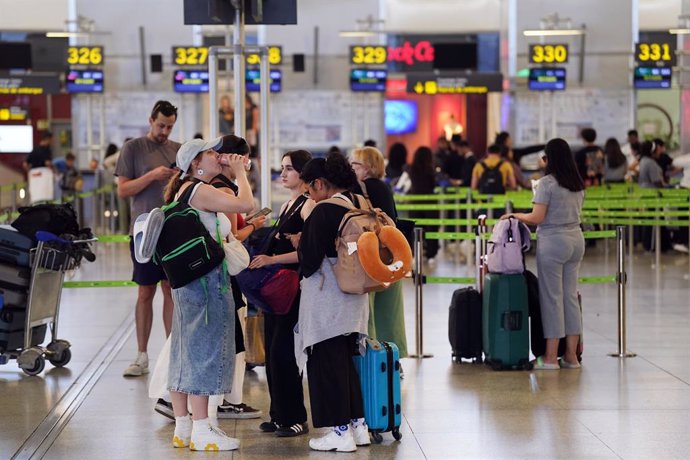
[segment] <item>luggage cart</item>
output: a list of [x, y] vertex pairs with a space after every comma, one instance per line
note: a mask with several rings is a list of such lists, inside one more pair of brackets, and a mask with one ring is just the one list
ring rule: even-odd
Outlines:
[[[63, 283], [66, 271], [79, 268], [81, 258], [75, 258], [73, 250], [74, 245], [81, 244], [87, 245], [98, 240], [96, 238], [68, 241], [46, 232], [37, 232], [38, 242], [37, 247], [31, 250], [31, 276], [26, 307], [23, 349], [7, 350], [0, 354], [0, 364], [5, 364], [10, 359], [16, 359], [18, 366], [28, 375], [37, 375], [43, 371], [46, 359], [56, 367], [64, 367], [71, 359], [70, 342], [58, 338], [59, 310]], [[35, 328], [44, 325], [51, 325], [51, 341], [47, 346], [33, 345], [32, 335]]]

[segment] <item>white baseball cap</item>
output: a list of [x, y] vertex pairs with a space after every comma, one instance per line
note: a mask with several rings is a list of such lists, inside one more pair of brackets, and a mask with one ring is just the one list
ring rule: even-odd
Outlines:
[[176, 155], [176, 165], [182, 172], [181, 178], [184, 178], [190, 166], [192, 161], [199, 153], [211, 149], [218, 151], [223, 143], [223, 137], [218, 137], [218, 138], [208, 141], [201, 139], [193, 139], [183, 144], [179, 149]]

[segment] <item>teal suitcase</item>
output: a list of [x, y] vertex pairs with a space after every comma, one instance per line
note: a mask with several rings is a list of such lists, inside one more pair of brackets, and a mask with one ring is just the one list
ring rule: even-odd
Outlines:
[[364, 356], [357, 355], [353, 358], [360, 380], [364, 407], [365, 419], [375, 442], [379, 444], [382, 440], [381, 433], [390, 431], [396, 441], [401, 439], [400, 427], [402, 422], [401, 407], [400, 369], [398, 346], [391, 342], [381, 342], [371, 339], [367, 339], [367, 348]]
[[532, 365], [529, 361], [529, 322], [527, 288], [523, 274], [487, 274], [484, 281], [483, 302], [483, 343], [486, 362], [495, 370], [508, 369], [531, 369]]

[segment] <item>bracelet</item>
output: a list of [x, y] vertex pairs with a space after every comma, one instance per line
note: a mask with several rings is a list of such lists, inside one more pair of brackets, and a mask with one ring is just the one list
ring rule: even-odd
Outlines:
[[256, 230], [256, 226], [252, 223], [248, 223], [247, 226], [252, 226], [253, 229], [252, 232]]

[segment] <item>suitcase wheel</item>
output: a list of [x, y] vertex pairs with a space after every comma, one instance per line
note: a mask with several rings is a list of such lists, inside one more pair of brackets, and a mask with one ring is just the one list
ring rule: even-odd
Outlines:
[[500, 371], [504, 369], [504, 368], [503, 364], [499, 361], [490, 361], [488, 363], [492, 369], [492, 370], [496, 371]]
[[402, 438], [402, 434], [400, 432], [398, 427], [397, 427], [392, 430], [392, 434], [395, 440], [398, 441]]
[[35, 361], [32, 367], [26, 368], [21, 368], [26, 374], [31, 376], [35, 376], [39, 374], [44, 370], [45, 364], [45, 360], [43, 356], [38, 356]]
[[56, 367], [62, 367], [66, 365], [70, 362], [71, 358], [71, 352], [69, 348], [67, 348], [57, 355], [53, 357], [49, 358], [51, 364]]
[[375, 431], [371, 433], [372, 435], [373, 441], [377, 444], [381, 443], [383, 439], [383, 438], [380, 432], [376, 431]]

